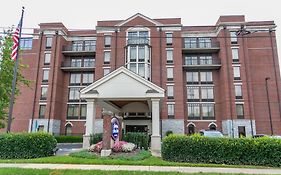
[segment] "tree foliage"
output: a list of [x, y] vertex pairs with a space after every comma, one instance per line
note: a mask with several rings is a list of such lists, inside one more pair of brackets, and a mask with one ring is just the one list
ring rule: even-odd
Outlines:
[[[13, 42], [12, 39], [11, 31], [7, 31], [4, 36], [0, 37], [1, 42], [0, 47], [0, 128], [4, 128], [7, 122], [9, 103], [12, 91], [13, 71], [14, 71], [15, 61], [12, 60], [10, 54], [11, 56]], [[26, 65], [20, 64], [19, 64], [17, 72], [17, 81], [16, 92], [15, 96], [19, 94], [19, 84], [29, 85], [30, 81], [24, 78], [24, 77], [21, 72], [22, 69], [27, 67]]]

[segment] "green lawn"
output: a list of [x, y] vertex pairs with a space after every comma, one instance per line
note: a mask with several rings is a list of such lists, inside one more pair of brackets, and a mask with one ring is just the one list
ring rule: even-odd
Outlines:
[[[138, 171], [111, 171], [91, 170], [61, 170], [37, 169], [28, 169], [10, 168], [0, 168], [0, 175], [81, 175], [79, 174], [88, 175], [136, 175], [182, 175], [185, 173], [171, 172], [158, 172]], [[191, 175], [219, 175], [215, 173], [191, 173], [193, 174], [188, 174]], [[232, 174], [228, 174], [226, 175], [230, 175]]]

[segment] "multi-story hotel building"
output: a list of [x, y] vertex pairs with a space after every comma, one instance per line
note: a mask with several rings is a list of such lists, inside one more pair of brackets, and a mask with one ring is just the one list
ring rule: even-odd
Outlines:
[[123, 118], [122, 126], [125, 132], [137, 131], [152, 134], [152, 142], [160, 143], [160, 138], [169, 130], [178, 133], [190, 134], [203, 129], [220, 130], [226, 135], [237, 137], [242, 134], [248, 136], [255, 134], [281, 134], [280, 78], [275, 31], [276, 26], [273, 21], [257, 21], [251, 22], [245, 21], [244, 16], [221, 16], [214, 26], [183, 26], [180, 18], [174, 18], [152, 19], [141, 14], [137, 14], [125, 20], [98, 21], [95, 30], [69, 30], [61, 23], [41, 23], [39, 29], [34, 30], [33, 38], [22, 38], [22, 63], [29, 65], [23, 72], [27, 79], [32, 80], [31, 88], [21, 86], [21, 95], [17, 98], [13, 114], [12, 131], [33, 131], [43, 130], [56, 134], [89, 134], [103, 131], [102, 111], [108, 111]]

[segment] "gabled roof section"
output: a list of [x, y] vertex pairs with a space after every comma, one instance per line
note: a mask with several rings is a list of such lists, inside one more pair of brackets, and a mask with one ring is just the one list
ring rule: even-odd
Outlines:
[[121, 26], [127, 23], [132, 20], [133, 20], [138, 17], [142, 18], [156, 25], [156, 26], [160, 26], [163, 25], [163, 24], [159, 22], [144, 15], [140, 13], [138, 13], [125, 20], [115, 25], [116, 26]]
[[134, 79], [135, 82], [138, 82], [146, 86], [149, 91], [149, 92], [146, 93], [155, 93], [164, 94], [164, 89], [145, 79], [139, 75], [133, 72], [122, 66], [123, 67], [121, 67], [117, 69], [100, 79], [96, 81], [90, 85], [85, 88], [81, 90], [81, 94], [85, 94], [92, 93], [94, 92], [96, 88], [109, 82], [113, 79], [117, 77], [122, 74], [124, 74], [132, 79]]

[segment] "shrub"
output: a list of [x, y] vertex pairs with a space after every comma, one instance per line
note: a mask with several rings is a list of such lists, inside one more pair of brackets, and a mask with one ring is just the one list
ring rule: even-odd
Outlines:
[[55, 140], [56, 139], [58, 143], [82, 143], [83, 141], [83, 136], [67, 136], [61, 135], [59, 136], [55, 136]]
[[168, 135], [173, 134], [173, 131], [169, 130], [165, 133], [165, 136], [170, 136]]
[[100, 153], [102, 149], [102, 141], [101, 141], [97, 143], [92, 145], [89, 147], [89, 151], [93, 152], [97, 152]]
[[31, 133], [1, 134], [0, 137], [0, 158], [3, 159], [23, 159], [36, 158], [41, 157], [50, 156], [54, 154], [54, 150], [56, 147], [57, 142], [55, 138], [51, 134], [40, 132], [36, 133]]
[[122, 147], [125, 143], [126, 144], [128, 143], [124, 141], [118, 141], [114, 143], [112, 150], [114, 152], [122, 152]]
[[103, 135], [102, 133], [98, 133], [96, 134], [92, 134], [90, 140], [90, 145], [98, 143], [98, 142], [102, 141]]
[[123, 140], [129, 142], [136, 144], [137, 148], [143, 149], [147, 150], [149, 146], [149, 138], [148, 134], [144, 133], [129, 132], [123, 135]]
[[217, 138], [210, 138], [196, 135], [192, 136], [176, 135], [171, 135], [164, 138], [162, 144], [162, 157], [164, 160], [180, 162], [205, 163], [230, 164], [256, 165], [277, 166], [281, 166], [281, 140], [268, 138], [264, 137], [260, 138]]

